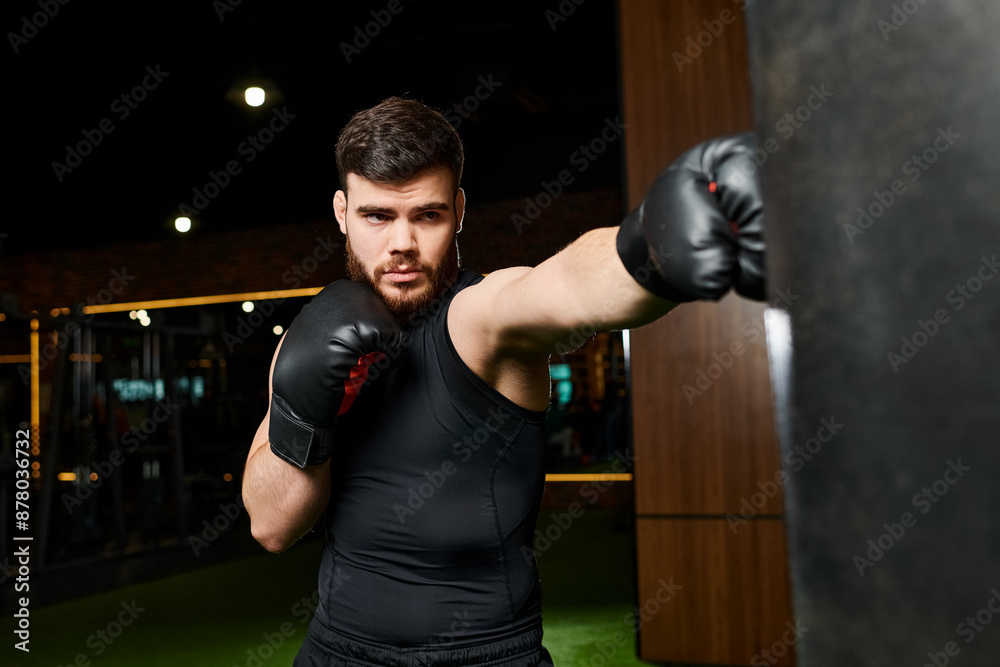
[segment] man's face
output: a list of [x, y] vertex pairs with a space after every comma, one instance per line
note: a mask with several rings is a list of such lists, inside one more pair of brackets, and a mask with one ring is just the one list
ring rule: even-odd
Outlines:
[[406, 181], [398, 183], [375, 183], [353, 173], [346, 175], [347, 192], [338, 190], [334, 199], [334, 209], [341, 230], [347, 237], [348, 274], [351, 279], [369, 284], [379, 293], [399, 320], [404, 320], [439, 295], [457, 276], [459, 261], [455, 235], [460, 231], [465, 202], [462, 190], [453, 198], [453, 179], [447, 168], [423, 172]]

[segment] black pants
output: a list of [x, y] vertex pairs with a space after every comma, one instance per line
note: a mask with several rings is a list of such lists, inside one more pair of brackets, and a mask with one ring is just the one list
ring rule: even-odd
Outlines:
[[552, 660], [548, 652], [541, 644], [542, 632], [539, 628], [494, 641], [422, 647], [402, 648], [370, 641], [333, 631], [321, 625], [314, 620], [294, 662], [292, 667], [537, 667], [552, 667]]

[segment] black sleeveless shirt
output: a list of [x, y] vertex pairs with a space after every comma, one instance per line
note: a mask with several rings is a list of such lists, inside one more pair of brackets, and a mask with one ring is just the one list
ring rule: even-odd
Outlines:
[[461, 270], [455, 284], [407, 326], [409, 342], [399, 364], [368, 382], [342, 422], [331, 468], [332, 492], [325, 520], [325, 545], [319, 573], [319, 603], [315, 621], [333, 630], [395, 646], [423, 646], [497, 640], [541, 625], [540, 590], [532, 543], [544, 481], [544, 413], [517, 406], [475, 375], [459, 358], [446, 327], [448, 308], [455, 293], [482, 280], [479, 274]]

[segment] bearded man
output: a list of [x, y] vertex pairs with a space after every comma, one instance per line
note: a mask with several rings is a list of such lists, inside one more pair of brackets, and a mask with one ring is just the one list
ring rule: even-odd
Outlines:
[[538, 267], [511, 267], [483, 276], [460, 268], [457, 241], [464, 219], [465, 195], [460, 186], [464, 159], [461, 140], [441, 114], [414, 100], [392, 98], [353, 116], [338, 138], [336, 154], [341, 184], [332, 205], [347, 246], [349, 279], [332, 283], [303, 308], [278, 345], [271, 368], [271, 405], [252, 443], [244, 472], [243, 495], [255, 538], [270, 552], [285, 551], [322, 518], [325, 543], [319, 574], [319, 606], [294, 665], [489, 665], [493, 667], [552, 665], [542, 641], [540, 583], [531, 547], [544, 481], [544, 419], [549, 400], [548, 356], [583, 331], [619, 330], [648, 324], [684, 300], [720, 298], [732, 287], [757, 298], [763, 295], [759, 192], [746, 167], [754, 146], [751, 135], [739, 135], [701, 144], [662, 175], [643, 204], [618, 227], [591, 230]]

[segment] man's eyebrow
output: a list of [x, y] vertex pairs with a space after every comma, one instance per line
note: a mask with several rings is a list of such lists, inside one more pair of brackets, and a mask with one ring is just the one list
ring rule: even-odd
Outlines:
[[450, 210], [450, 204], [443, 202], [430, 202], [425, 204], [411, 208], [409, 213], [417, 213], [430, 210]]
[[390, 207], [385, 207], [373, 205], [360, 205], [355, 208], [356, 212], [360, 214], [381, 213], [394, 213], [395, 211]]
[[[450, 210], [450, 205], [445, 202], [432, 201], [427, 203], [416, 206], [409, 209], [408, 213], [412, 215], [418, 213], [431, 210]], [[356, 212], [361, 215], [374, 213], [391, 214], [396, 214], [395, 208], [367, 204], [369, 205], [360, 205], [355, 208]]]

